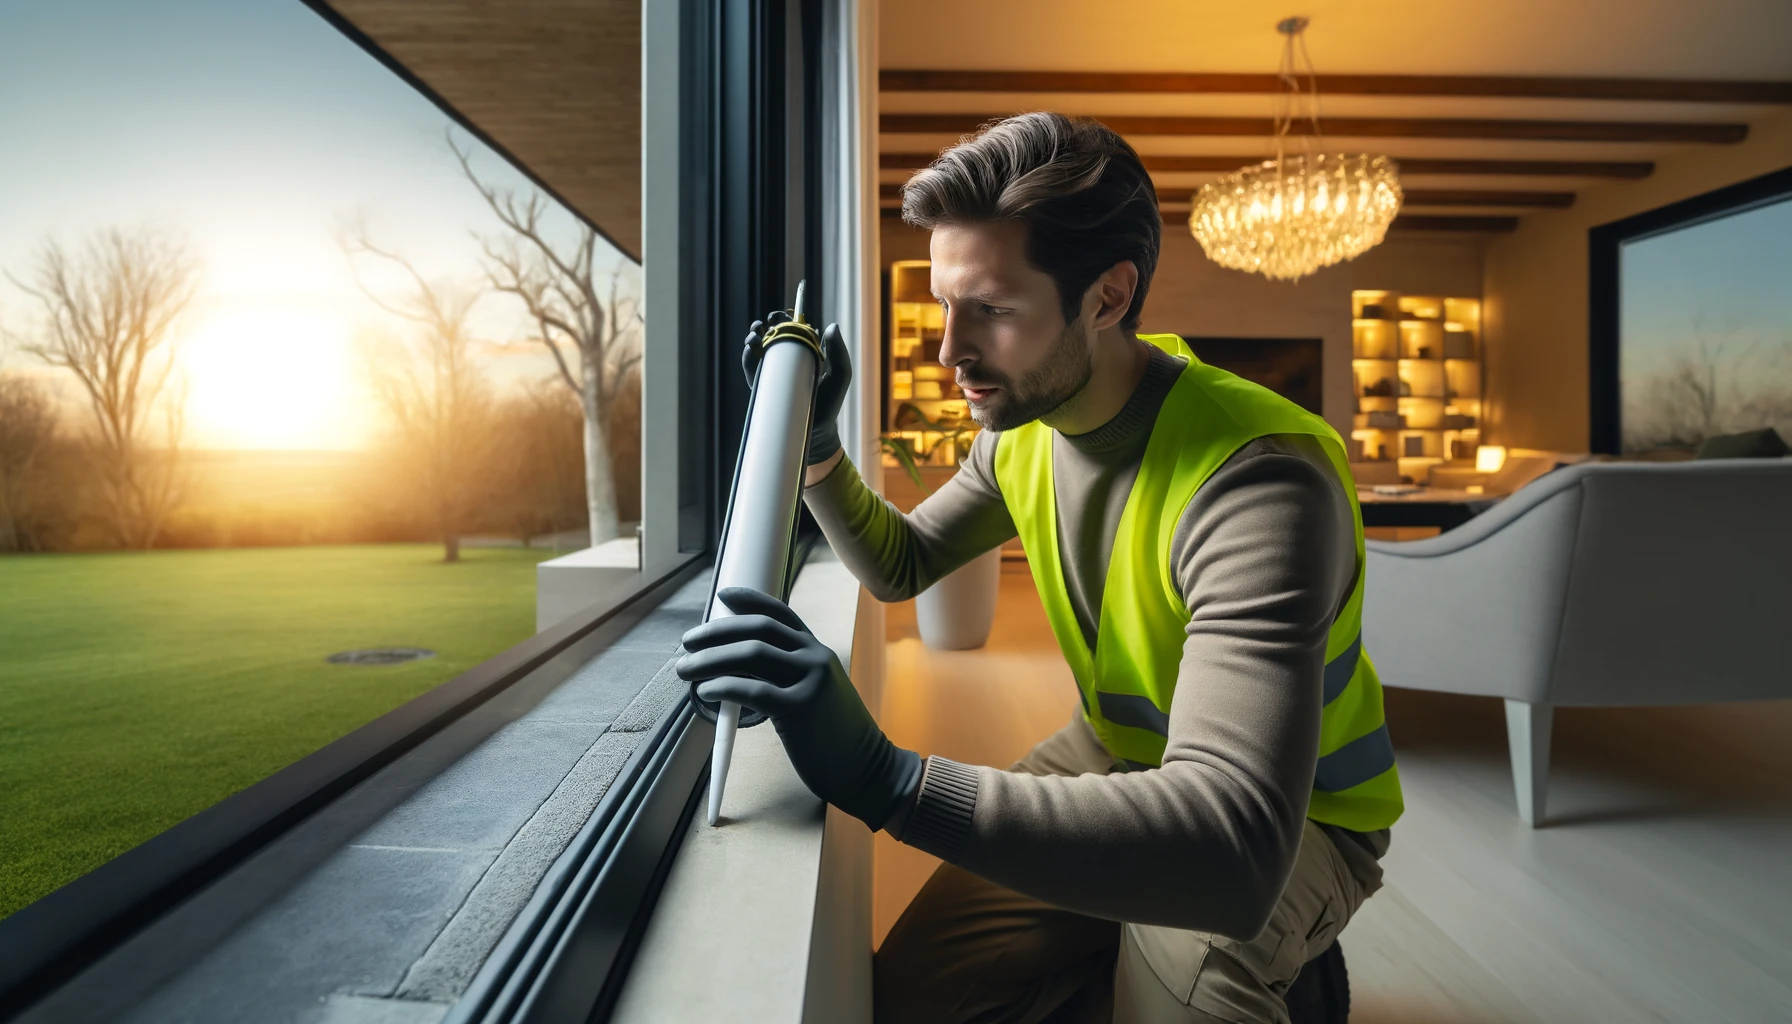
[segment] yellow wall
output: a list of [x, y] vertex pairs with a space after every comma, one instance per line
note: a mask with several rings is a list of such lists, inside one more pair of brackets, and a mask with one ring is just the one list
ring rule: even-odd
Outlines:
[[1487, 339], [1488, 442], [1512, 446], [1583, 452], [1589, 447], [1588, 372], [1588, 229], [1792, 165], [1792, 117], [1780, 116], [1755, 123], [1746, 142], [1735, 146], [1691, 148], [1658, 161], [1655, 174], [1639, 181], [1608, 184], [1582, 190], [1575, 205], [1567, 210], [1527, 215], [1514, 234], [1496, 237], [1487, 250], [1483, 316]]
[[[1324, 368], [1323, 400], [1326, 419], [1346, 437], [1352, 427], [1351, 290], [1388, 289], [1410, 293], [1474, 297], [1480, 295], [1486, 235], [1396, 231], [1381, 245], [1358, 258], [1290, 284], [1222, 268], [1208, 260], [1184, 224], [1165, 224], [1163, 244], [1145, 308], [1140, 330], [1193, 336], [1322, 338]], [[881, 258], [885, 266], [897, 259], [927, 259], [927, 235], [886, 216], [883, 221]]]

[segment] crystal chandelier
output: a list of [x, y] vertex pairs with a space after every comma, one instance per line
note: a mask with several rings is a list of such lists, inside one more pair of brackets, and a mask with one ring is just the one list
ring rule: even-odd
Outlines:
[[[1275, 158], [1238, 170], [1204, 186], [1194, 198], [1189, 227], [1211, 260], [1225, 267], [1290, 281], [1357, 256], [1381, 242], [1403, 199], [1395, 162], [1385, 156], [1326, 154], [1320, 131], [1317, 82], [1303, 39], [1307, 18], [1287, 18], [1276, 27], [1286, 38], [1278, 76], [1289, 88], [1279, 94], [1273, 136]], [[1284, 142], [1296, 120], [1296, 107], [1308, 100], [1310, 131], [1302, 134], [1300, 154], [1285, 154]], [[1296, 69], [1296, 46], [1308, 85], [1304, 91]]]

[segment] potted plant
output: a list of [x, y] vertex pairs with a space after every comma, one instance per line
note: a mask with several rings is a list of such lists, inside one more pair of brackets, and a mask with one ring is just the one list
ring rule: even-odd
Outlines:
[[[992, 627], [999, 590], [1001, 550], [999, 546], [974, 558], [968, 563], [943, 577], [916, 597], [917, 624], [924, 643], [933, 649], [960, 650], [981, 647], [986, 643]], [[882, 450], [891, 456], [925, 495], [931, 493], [920, 473], [915, 454], [903, 440], [885, 435], [879, 439]], [[943, 431], [956, 437], [963, 429]]]

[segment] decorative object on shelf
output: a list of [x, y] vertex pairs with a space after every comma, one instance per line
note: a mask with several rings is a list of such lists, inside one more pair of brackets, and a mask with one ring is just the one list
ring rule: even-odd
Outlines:
[[[1278, 76], [1289, 88], [1278, 95], [1273, 137], [1274, 159], [1239, 170], [1203, 187], [1195, 197], [1189, 221], [1191, 231], [1212, 261], [1229, 268], [1262, 274], [1273, 280], [1296, 280], [1325, 267], [1356, 257], [1381, 242], [1404, 201], [1395, 163], [1385, 155], [1326, 154], [1321, 130], [1316, 75], [1303, 39], [1309, 19], [1294, 16], [1279, 23], [1276, 29], [1286, 37]], [[1310, 129], [1301, 134], [1300, 155], [1286, 155], [1283, 142], [1298, 119], [1310, 122]], [[1310, 105], [1304, 119], [1296, 114], [1303, 101]], [[1306, 80], [1304, 89], [1299, 75], [1303, 68]], [[1302, 69], [1296, 67], [1297, 46]]]
[[1385, 320], [1394, 318], [1388, 316], [1383, 306], [1377, 303], [1367, 303], [1362, 306], [1358, 318], [1365, 319]]
[[1366, 423], [1372, 429], [1403, 429], [1406, 425], [1406, 417], [1397, 412], [1378, 410], [1366, 412]]
[[1420, 435], [1408, 435], [1403, 438], [1404, 456], [1416, 458], [1425, 456], [1425, 438]]

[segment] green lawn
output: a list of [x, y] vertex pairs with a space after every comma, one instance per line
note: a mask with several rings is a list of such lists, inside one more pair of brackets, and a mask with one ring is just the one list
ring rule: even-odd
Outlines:
[[[439, 545], [357, 545], [353, 546], [0, 557], [0, 916], [6, 915], [159, 832], [533, 634], [535, 564], [552, 552], [520, 549], [467, 549], [462, 564], [443, 564]], [[368, 667], [328, 664], [325, 656], [346, 649], [386, 645], [428, 647], [439, 656], [401, 666]]]

